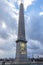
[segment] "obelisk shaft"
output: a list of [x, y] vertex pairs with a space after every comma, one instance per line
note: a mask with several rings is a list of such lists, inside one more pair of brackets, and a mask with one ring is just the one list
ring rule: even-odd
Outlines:
[[20, 5], [19, 17], [19, 21], [18, 28], [18, 40], [16, 41], [22, 41], [26, 42], [25, 35], [25, 28], [24, 17], [24, 8], [22, 2]]

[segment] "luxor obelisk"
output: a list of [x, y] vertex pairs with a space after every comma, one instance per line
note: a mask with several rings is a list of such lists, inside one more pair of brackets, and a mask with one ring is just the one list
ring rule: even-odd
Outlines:
[[27, 42], [25, 36], [25, 27], [24, 14], [24, 7], [22, 1], [20, 5], [19, 17], [18, 30], [18, 39], [16, 41], [16, 64], [21, 64], [22, 63], [23, 64], [27, 62]]

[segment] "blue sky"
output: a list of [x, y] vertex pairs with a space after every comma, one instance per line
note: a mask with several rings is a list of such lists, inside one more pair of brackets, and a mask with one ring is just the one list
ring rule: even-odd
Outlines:
[[[4, 58], [8, 57], [6, 58], [12, 57], [10, 58], [15, 58], [16, 54], [16, 42], [15, 42], [17, 38], [18, 23], [19, 17], [19, 10], [20, 2], [22, 1], [18, 0], [0, 0], [0, 58]], [[27, 53], [28, 57], [30, 57], [34, 56], [34, 57], [38, 56], [38, 55], [43, 57], [43, 0], [23, 0], [24, 7], [24, 11], [25, 23], [26, 34], [26, 38], [28, 42], [27, 43]]]

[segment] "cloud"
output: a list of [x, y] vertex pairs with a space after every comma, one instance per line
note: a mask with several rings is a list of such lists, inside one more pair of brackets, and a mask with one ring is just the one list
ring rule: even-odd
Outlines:
[[[28, 47], [27, 52], [29, 57], [29, 55], [32, 56], [29, 54], [35, 55], [33, 54], [41, 54], [43, 52], [41, 51], [42, 47], [41, 42], [36, 40], [29, 39], [28, 43], [27, 44], [27, 49]], [[39, 52], [40, 49], [40, 53]]]
[[3, 21], [2, 26], [2, 28], [5, 29], [8, 27], [6, 25]]
[[[32, 15], [30, 14], [30, 18], [28, 13], [28, 16], [26, 17], [25, 22], [26, 22], [26, 37], [27, 37], [27, 41], [29, 42], [27, 44], [28, 57], [30, 57], [31, 56], [32, 57], [32, 54], [33, 56], [36, 54], [37, 57], [38, 57], [38, 55], [40, 56], [40, 55], [43, 55], [42, 49], [43, 50], [43, 47], [42, 46], [43, 46], [43, 16], [40, 16], [39, 14], [35, 14], [34, 12]], [[29, 19], [28, 18], [29, 18]], [[40, 52], [39, 52], [40, 51]]]
[[[17, 38], [17, 22], [16, 21], [17, 21], [17, 17], [15, 17], [17, 14], [18, 12], [14, 5], [13, 5], [13, 3], [11, 4], [11, 2], [8, 2], [7, 0], [2, 0], [0, 2], [1, 7], [0, 7], [0, 53], [1, 55], [0, 55], [0, 58], [5, 58], [8, 57], [9, 58], [9, 57], [12, 57], [15, 58], [15, 54], [17, 54], [15, 53], [16, 52], [16, 44], [15, 44], [16, 38]], [[5, 55], [6, 52], [6, 55]], [[14, 13], [12, 14], [12, 13]], [[17, 12], [16, 11], [17, 11]], [[14, 15], [13, 15], [14, 14]]]
[[[33, 0], [27, 1], [29, 0], [25, 1], [27, 0], [23, 0], [24, 6], [25, 11], [26, 10], [28, 6], [32, 5], [32, 3], [33, 5], [35, 0]], [[19, 0], [18, 1], [18, 5], [20, 5], [21, 1]]]
[[[37, 16], [30, 16], [30, 22], [28, 22], [27, 26], [28, 26], [26, 34], [27, 33], [28, 34], [27, 38], [28, 36], [28, 40], [29, 38], [35, 40], [37, 40], [43, 43], [43, 16], [35, 15]], [[29, 27], [28, 25], [29, 23]]]
[[24, 4], [25, 10], [28, 6], [32, 5], [35, 0], [29, 0], [31, 1], [26, 0], [28, 1], [24, 0]]
[[[31, 40], [31, 38], [28, 43], [31, 43], [27, 45], [30, 46], [27, 48], [35, 50], [36, 48], [36, 50], [40, 48], [41, 45], [39, 41], [35, 40]], [[38, 47], [38, 45], [39, 45], [39, 46]]]
[[[0, 58], [7, 58], [5, 57], [10, 58], [8, 57], [13, 58], [11, 57], [15, 58], [16, 50], [16, 46], [15, 41], [8, 39], [10, 40], [7, 40], [0, 38]], [[6, 56], [5, 54], [6, 52]]]
[[9, 35], [5, 32], [1, 33], [3, 32], [0, 32], [0, 38], [7, 39], [8, 39]]
[[40, 12], [39, 14], [40, 16], [43, 15], [43, 12]]
[[13, 47], [12, 50], [4, 51], [6, 50], [0, 50], [0, 58], [15, 58], [16, 50], [15, 52], [16, 48]]
[[[17, 22], [18, 18], [18, 15], [19, 11], [16, 7], [15, 4], [15, 0], [13, 1], [14, 0], [10, 1], [12, 0], [7, 1], [9, 0], [3, 0], [5, 1], [2, 0], [1, 3], [1, 10], [2, 8], [4, 12], [9, 14], [10, 17], [14, 19], [15, 18]], [[17, 15], [17, 16], [16, 17], [16, 15]]]

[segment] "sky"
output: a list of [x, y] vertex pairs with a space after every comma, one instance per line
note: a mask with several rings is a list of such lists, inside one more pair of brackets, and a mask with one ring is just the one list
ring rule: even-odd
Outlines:
[[[16, 41], [18, 32], [17, 34], [18, 31], [18, 27], [19, 15], [19, 9], [21, 1], [22, 0], [0, 0], [0, 58], [15, 58], [16, 56]], [[43, 57], [43, 0], [23, 0], [24, 7], [24, 11], [25, 25], [26, 36], [27, 42], [27, 56], [30, 57], [39, 57], [37, 56]]]

